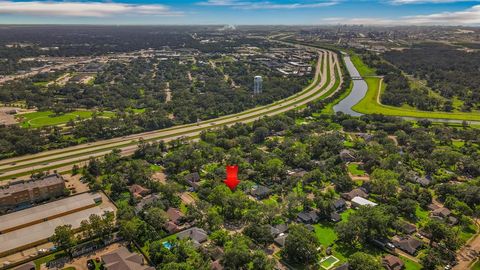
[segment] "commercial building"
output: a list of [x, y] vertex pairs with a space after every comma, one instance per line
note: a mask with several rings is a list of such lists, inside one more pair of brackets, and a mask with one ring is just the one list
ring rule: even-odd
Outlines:
[[4, 256], [10, 254], [41, 244], [48, 242], [48, 239], [54, 234], [55, 228], [61, 225], [72, 225], [73, 230], [79, 228], [82, 221], [87, 219], [93, 214], [101, 216], [107, 212], [114, 212], [113, 206], [107, 203], [103, 203], [102, 195], [98, 193], [85, 193], [41, 205], [1, 216], [0, 229], [0, 256]]
[[12, 209], [25, 204], [30, 204], [51, 199], [52, 198], [58, 197], [63, 195], [65, 191], [65, 181], [61, 175], [57, 174], [52, 174], [39, 179], [23, 180], [16, 181], [0, 188], [0, 211], [4, 211], [10, 209]]
[[255, 76], [254, 79], [254, 89], [253, 93], [256, 94], [254, 95], [262, 93], [262, 86], [263, 80], [261, 76]]

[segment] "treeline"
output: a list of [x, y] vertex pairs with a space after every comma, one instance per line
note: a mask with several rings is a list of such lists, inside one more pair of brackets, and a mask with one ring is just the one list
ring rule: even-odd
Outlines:
[[386, 61], [380, 56], [376, 54], [362, 50], [357, 51], [361, 56], [364, 63], [371, 67], [376, 69], [377, 75], [383, 76], [386, 87], [385, 91], [381, 94], [381, 101], [383, 104], [395, 106], [401, 106], [405, 104], [422, 110], [431, 111], [442, 109], [444, 109], [443, 100], [435, 97], [429, 94], [428, 88], [424, 87], [414, 88], [411, 87], [408, 79], [399, 68]]

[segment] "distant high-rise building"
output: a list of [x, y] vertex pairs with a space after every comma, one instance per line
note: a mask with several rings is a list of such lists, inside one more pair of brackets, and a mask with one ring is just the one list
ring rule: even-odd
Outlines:
[[261, 76], [255, 76], [254, 81], [254, 94], [258, 94], [262, 93], [262, 81], [263, 81]]

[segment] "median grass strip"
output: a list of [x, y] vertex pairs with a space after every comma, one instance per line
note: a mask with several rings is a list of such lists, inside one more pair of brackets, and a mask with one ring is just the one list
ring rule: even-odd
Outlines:
[[[2, 171], [3, 172], [15, 170], [41, 164], [58, 161], [63, 159], [79, 157], [115, 149], [115, 148], [119, 148], [133, 145], [137, 143], [136, 141], [130, 141], [129, 143], [93, 150], [89, 152], [84, 152], [77, 154], [44, 161], [31, 163], [27, 165], [15, 166]], [[225, 123], [209, 126], [211, 127], [204, 127], [179, 133], [156, 137], [145, 140], [146, 142], [160, 140], [166, 138], [180, 136], [186, 134], [231, 124], [240, 121], [245, 121], [255, 119], [265, 115], [271, 114], [283, 109], [283, 106], [267, 112], [245, 118], [237, 119]], [[26, 172], [0, 177], [0, 180], [4, 180], [22, 176], [30, 174], [30, 173], [54, 169], [88, 160], [90, 157], [70, 162], [41, 168], [27, 172]], [[326, 89], [330, 83], [330, 74], [329, 76], [330, 61], [327, 61], [327, 79], [324, 85], [320, 89], [309, 95], [286, 106], [292, 106], [303, 102], [311, 98]], [[338, 79], [340, 76], [336, 68], [336, 81], [333, 87], [316, 99], [321, 98], [338, 87], [340, 83]], [[319, 85], [318, 75], [314, 85], [308, 87], [308, 91]], [[211, 121], [219, 121], [215, 119]], [[271, 105], [266, 108], [272, 107]], [[260, 109], [266, 109], [264, 107]]]
[[363, 99], [352, 108], [354, 111], [365, 114], [379, 114], [403, 117], [438, 119], [464, 120], [469, 121], [480, 121], [480, 113], [451, 112], [429, 111], [422, 111], [411, 108], [407, 108], [390, 106], [378, 103], [377, 98], [379, 94], [385, 90], [386, 85], [380, 81], [383, 79], [376, 77], [367, 77], [372, 75], [373, 70], [364, 64], [358, 55], [353, 54], [351, 59], [353, 63], [367, 83], [368, 87], [367, 93]]

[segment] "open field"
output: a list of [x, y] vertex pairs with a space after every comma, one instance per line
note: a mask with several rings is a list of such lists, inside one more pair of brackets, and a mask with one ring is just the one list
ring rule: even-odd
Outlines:
[[[65, 124], [71, 120], [75, 121], [80, 118], [83, 119], [91, 118], [93, 113], [92, 111], [82, 110], [78, 110], [58, 115], [51, 111], [47, 111], [35, 112], [23, 114], [16, 116], [21, 122], [20, 126], [28, 128], [30, 127], [35, 128], [49, 126], [61, 125]], [[97, 114], [100, 116], [105, 117], [111, 117], [115, 114], [112, 112], [105, 112]]]
[[368, 87], [368, 91], [364, 98], [359, 103], [352, 107], [354, 111], [365, 114], [382, 114], [392, 116], [422, 118], [444, 119], [474, 121], [480, 121], [480, 113], [448, 112], [432, 111], [422, 111], [411, 108], [389, 106], [379, 103], [379, 97], [385, 89], [385, 85], [380, 77], [368, 77], [372, 75], [373, 69], [371, 69], [364, 64], [358, 56], [354, 55], [352, 57], [352, 61], [360, 73], [367, 83]]
[[[315, 100], [320, 99], [326, 95], [331, 95], [340, 88], [341, 75], [337, 66], [339, 64], [332, 52], [319, 49], [320, 55], [313, 82], [302, 91], [290, 97], [266, 106], [259, 107], [237, 114], [222, 117], [205, 121], [195, 124], [183, 125], [161, 130], [148, 132], [87, 144], [79, 145], [63, 149], [59, 149], [31, 155], [4, 160], [0, 161], [0, 180], [4, 180], [29, 175], [34, 171], [42, 171], [56, 169], [60, 172], [64, 172], [70, 170], [73, 164], [78, 164], [86, 161], [91, 157], [101, 157], [116, 148], [120, 149], [123, 155], [130, 155], [136, 150], [138, 139], [141, 138], [146, 141], [156, 141], [161, 140], [168, 141], [176, 139], [180, 137], [193, 138], [197, 137], [200, 132], [204, 130], [242, 122], [249, 123], [265, 116], [270, 116], [282, 113], [302, 106]], [[325, 62], [324, 69], [320, 69], [321, 62]], [[335, 74], [331, 79], [329, 74]]]

